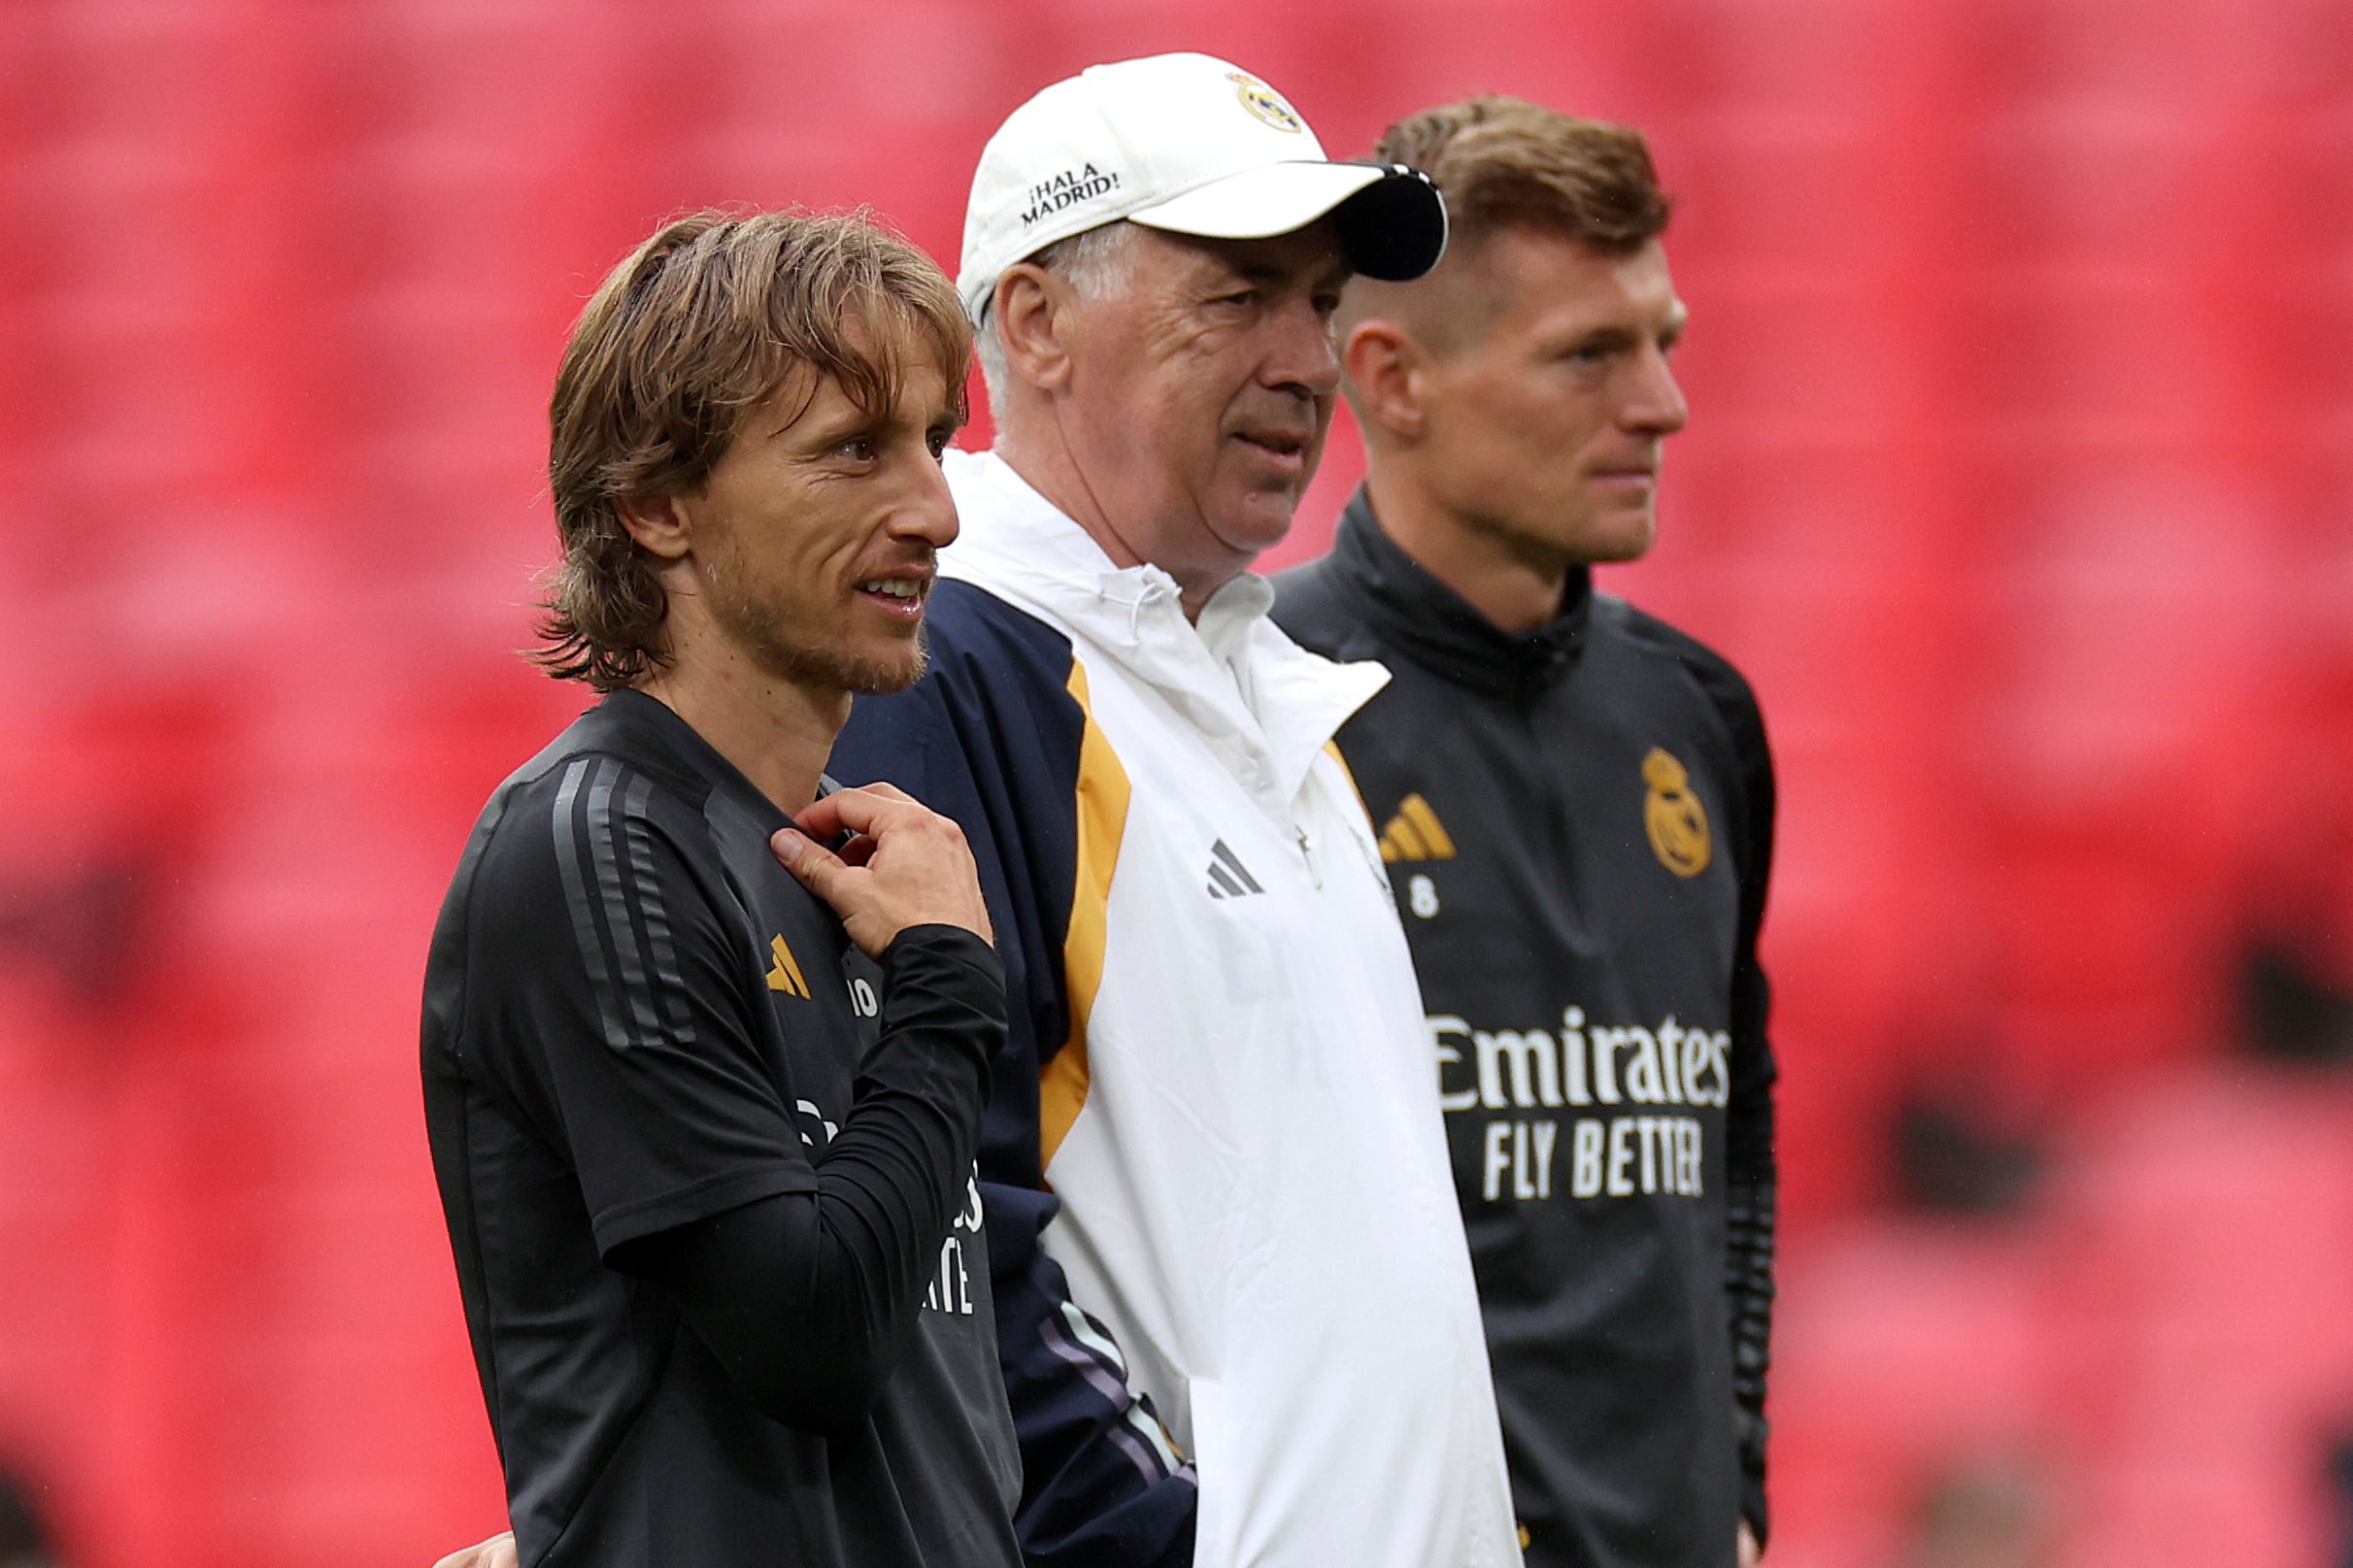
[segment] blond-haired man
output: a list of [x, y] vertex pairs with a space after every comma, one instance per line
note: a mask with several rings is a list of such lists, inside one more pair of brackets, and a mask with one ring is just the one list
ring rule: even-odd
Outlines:
[[1338, 742], [1372, 811], [1420, 977], [1530, 1565], [1557, 1568], [1716, 1568], [1754, 1553], [1765, 1533], [1763, 1409], [1773, 1240], [1772, 1060], [1757, 945], [1772, 844], [1773, 774], [1754, 695], [1728, 662], [1691, 638], [1592, 586], [1593, 566], [1639, 557], [1652, 543], [1662, 447], [1688, 416], [1668, 361], [1685, 322], [1661, 242], [1669, 209], [1639, 133], [1490, 97], [1427, 111], [1391, 128], [1377, 155], [1424, 170], [1443, 191], [1454, 228], [1448, 256], [1421, 282], [1352, 282], [1338, 317], [1348, 391], [1365, 438], [1369, 471], [1327, 558], [1281, 579], [1277, 618], [1304, 645], [1338, 658], [1382, 660], [1395, 679], [1343, 728]]

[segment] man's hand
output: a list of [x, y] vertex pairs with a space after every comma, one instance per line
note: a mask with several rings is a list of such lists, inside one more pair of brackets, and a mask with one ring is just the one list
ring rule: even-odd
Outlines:
[[504, 1533], [440, 1559], [433, 1568], [520, 1568], [515, 1538], [512, 1533]]
[[[940, 923], [964, 928], [992, 943], [992, 932], [978, 884], [976, 865], [959, 827], [888, 784], [842, 790], [819, 800], [795, 817], [797, 829], [779, 829], [770, 842], [777, 858], [839, 915], [852, 941], [870, 957], [878, 959], [900, 931], [915, 925]], [[845, 832], [856, 834], [838, 854], [823, 847]]]
[[1736, 1559], [1738, 1568], [1758, 1568], [1761, 1561], [1761, 1550], [1747, 1521], [1743, 1519], [1738, 1523]]

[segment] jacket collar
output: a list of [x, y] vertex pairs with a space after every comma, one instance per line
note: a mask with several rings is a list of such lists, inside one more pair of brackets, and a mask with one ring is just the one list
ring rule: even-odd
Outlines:
[[1514, 635], [1501, 630], [1413, 559], [1384, 532], [1373, 514], [1366, 489], [1360, 487], [1342, 515], [1332, 552], [1333, 563], [1384, 643], [1449, 683], [1499, 696], [1526, 699], [1549, 690], [1575, 668], [1591, 616], [1593, 597], [1590, 569], [1571, 572], [1556, 617], [1529, 634]]
[[939, 557], [942, 577], [970, 584], [1072, 634], [1159, 693], [1191, 722], [1245, 789], [1285, 818], [1316, 757], [1343, 722], [1388, 683], [1388, 672], [1376, 663], [1336, 664], [1300, 649], [1266, 617], [1273, 590], [1262, 577], [1246, 573], [1222, 588], [1203, 609], [1198, 625], [1185, 617], [1176, 580], [1157, 566], [1118, 567], [1095, 541], [994, 454], [950, 451], [944, 461], [962, 532]]

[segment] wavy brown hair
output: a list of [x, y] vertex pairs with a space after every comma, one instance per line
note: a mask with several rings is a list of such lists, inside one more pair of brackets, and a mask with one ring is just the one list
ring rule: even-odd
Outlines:
[[1490, 94], [1428, 110], [1395, 123], [1383, 134], [1374, 155], [1381, 162], [1403, 163], [1430, 177], [1448, 208], [1454, 248], [1473, 250], [1499, 228], [1532, 226], [1567, 235], [1610, 254], [1630, 254], [1665, 230], [1672, 201], [1662, 189], [1647, 143], [1639, 131], [1612, 123], [1580, 119], [1522, 99]]
[[953, 284], [924, 251], [861, 215], [702, 212], [671, 221], [613, 269], [588, 302], [565, 349], [551, 403], [550, 484], [563, 552], [544, 599], [532, 659], [555, 678], [586, 681], [602, 692], [635, 684], [667, 662], [666, 595], [652, 561], [628, 534], [615, 503], [626, 498], [693, 492], [726, 452], [746, 417], [798, 374], [833, 380], [861, 408], [879, 411], [894, 400], [904, 368], [895, 346], [910, 343], [935, 355], [959, 418], [973, 338]]

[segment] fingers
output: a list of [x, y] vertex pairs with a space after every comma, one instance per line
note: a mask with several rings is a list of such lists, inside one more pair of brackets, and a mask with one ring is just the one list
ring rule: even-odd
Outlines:
[[951, 923], [991, 939], [991, 930], [972, 854], [958, 824], [889, 786], [838, 791], [800, 812], [792, 827], [779, 830], [770, 841], [772, 851], [808, 889], [835, 911], [853, 944], [877, 958], [900, 931], [918, 924]]
[[832, 903], [829, 892], [846, 869], [839, 857], [803, 832], [792, 828], [784, 828], [771, 835], [770, 851], [782, 864], [815, 893]]
[[818, 800], [795, 816], [794, 821], [808, 837], [823, 843], [833, 843], [845, 834], [871, 831], [881, 818], [902, 808], [898, 803], [887, 801], [864, 790], [842, 790]]
[[864, 833], [903, 814], [907, 808], [924, 811], [919, 802], [891, 784], [878, 784], [841, 790], [818, 800], [794, 817], [805, 833], [823, 842], [831, 842], [846, 831]]

